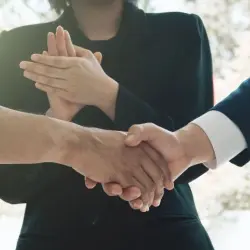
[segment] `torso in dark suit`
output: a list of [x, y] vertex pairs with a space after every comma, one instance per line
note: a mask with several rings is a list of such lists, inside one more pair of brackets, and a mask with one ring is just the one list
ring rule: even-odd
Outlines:
[[[28, 59], [32, 53], [46, 50], [46, 36], [49, 31], [55, 31], [56, 26], [60, 24], [72, 34], [73, 43], [97, 51], [101, 51], [104, 57], [102, 65], [107, 74], [114, 78], [120, 85], [116, 106], [116, 119], [112, 122], [101, 111], [94, 107], [86, 107], [74, 118], [74, 122], [87, 126], [94, 126], [108, 129], [127, 130], [133, 123], [152, 122], [172, 130], [173, 121], [177, 128], [211, 108], [213, 100], [211, 55], [205, 30], [199, 17], [182, 13], [146, 14], [131, 5], [126, 4], [121, 27], [116, 37], [108, 41], [91, 42], [79, 31], [70, 7], [56, 22], [18, 28], [3, 34], [0, 43], [0, 58], [1, 62], [0, 77], [1, 81], [0, 104], [16, 109], [36, 113], [44, 113], [48, 108], [48, 102], [45, 94], [34, 88], [33, 83], [23, 78], [22, 73], [18, 67], [20, 61]], [[27, 203], [24, 221], [17, 248], [19, 250], [55, 250], [110, 249], [114, 250], [143, 249], [209, 250], [213, 249], [209, 239], [199, 220], [190, 189], [187, 183], [207, 170], [201, 166], [195, 167], [181, 178], [174, 191], [166, 192], [161, 206], [145, 214], [132, 210], [127, 203], [117, 198], [106, 196], [100, 186], [91, 192], [85, 188], [84, 178], [68, 168], [52, 164], [43, 164], [35, 166], [0, 166], [0, 198], [11, 203]]]
[[219, 103], [212, 109], [223, 113], [232, 121], [237, 125], [243, 134], [247, 143], [248, 148], [235, 157], [231, 162], [239, 166], [245, 165], [250, 159], [250, 153], [249, 149], [250, 141], [250, 78], [246, 79], [240, 86], [225, 99]]

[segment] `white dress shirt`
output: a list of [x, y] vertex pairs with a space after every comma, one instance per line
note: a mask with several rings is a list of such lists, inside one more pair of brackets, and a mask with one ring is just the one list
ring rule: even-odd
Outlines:
[[214, 169], [223, 164], [227, 162], [233, 158], [245, 149], [247, 148], [247, 144], [245, 139], [242, 133], [238, 127], [226, 116], [224, 114], [217, 111], [209, 111], [209, 112], [198, 118], [192, 122], [200, 127], [207, 135], [213, 147], [215, 154], [216, 158], [214, 161], [204, 164], [209, 168]]

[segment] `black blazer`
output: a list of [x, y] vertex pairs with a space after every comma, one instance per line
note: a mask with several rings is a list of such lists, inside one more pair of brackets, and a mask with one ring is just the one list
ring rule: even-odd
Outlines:
[[[250, 145], [250, 78], [246, 79], [240, 86], [225, 99], [219, 103], [212, 109], [223, 113], [231, 120], [237, 125], [243, 134], [248, 145]], [[243, 151], [231, 161], [233, 163], [239, 166], [243, 166], [250, 161], [249, 147]]]
[[[54, 31], [59, 24], [69, 31], [75, 44], [103, 53], [104, 57], [102, 65], [105, 71], [120, 84], [116, 107], [116, 116], [113, 122], [96, 107], [86, 107], [74, 118], [74, 122], [86, 126], [94, 126], [107, 129], [126, 130], [134, 123], [153, 122], [168, 129], [178, 128], [211, 108], [213, 103], [212, 70], [211, 56], [207, 35], [201, 20], [198, 16], [181, 13], [147, 14], [127, 3], [123, 16], [121, 27], [116, 37], [108, 41], [91, 42], [80, 31], [70, 7], [56, 22], [22, 27], [3, 33], [0, 42], [0, 58], [1, 62], [0, 75], [0, 104], [14, 109], [35, 113], [44, 113], [49, 108], [46, 94], [34, 88], [33, 83], [23, 77], [19, 65], [20, 61], [29, 59], [32, 53], [46, 51], [46, 36], [49, 31]], [[68, 168], [54, 164], [39, 164], [35, 166], [27, 165], [1, 165], [0, 170], [0, 198], [11, 203], [27, 203], [24, 221], [17, 250], [46, 249], [60, 250], [89, 248], [98, 249], [108, 242], [110, 249], [134, 249], [130, 244], [137, 242], [136, 249], [149, 248], [153, 243], [153, 235], [161, 240], [157, 243], [160, 248], [165, 240], [175, 245], [176, 249], [182, 249], [187, 243], [193, 249], [212, 249], [210, 242], [199, 221], [190, 188], [186, 183], [207, 171], [203, 166], [195, 167], [180, 179], [174, 191], [166, 192], [161, 207], [144, 214], [131, 210], [127, 203], [119, 199], [106, 196], [100, 186], [91, 192], [85, 188], [83, 177]], [[178, 240], [178, 234], [184, 235], [183, 240]], [[141, 240], [145, 236], [147, 240]], [[187, 232], [197, 232], [192, 234]]]

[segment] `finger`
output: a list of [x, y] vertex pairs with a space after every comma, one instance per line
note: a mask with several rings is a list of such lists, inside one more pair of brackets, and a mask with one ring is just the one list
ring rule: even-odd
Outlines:
[[120, 195], [120, 198], [127, 201], [132, 199], [134, 198], [138, 198], [141, 193], [144, 196], [140, 196], [142, 201], [144, 205], [137, 208], [133, 206], [133, 209], [139, 209], [143, 212], [147, 212], [149, 210], [149, 206], [148, 204], [150, 199], [148, 190], [147, 190], [152, 184], [150, 179], [140, 166], [136, 166], [136, 172], [135, 174], [131, 176], [130, 174], [126, 175], [123, 175], [118, 178], [118, 182], [123, 184], [124, 187], [122, 195]]
[[130, 205], [132, 209], [138, 210], [142, 209], [143, 205], [143, 202], [141, 198], [140, 198], [133, 200], [129, 202]]
[[152, 204], [154, 199], [155, 185], [151, 178], [148, 175], [144, 170], [144, 166], [140, 166], [139, 168], [138, 166], [134, 177], [137, 182], [139, 182], [135, 186], [139, 187], [142, 193], [142, 195], [141, 197], [144, 205], [142, 209], [140, 210], [143, 212], [149, 211], [149, 208]]
[[[149, 165], [146, 165], [144, 170], [146, 171], [149, 176], [150, 176], [154, 183], [163, 187], [164, 181], [164, 174], [168, 174], [170, 172], [166, 171], [167, 168], [167, 164], [165, 160], [162, 156], [161, 154], [160, 154], [148, 144], [143, 142], [143, 143], [140, 144], [141, 149], [144, 151], [147, 157], [146, 160]], [[151, 167], [150, 165], [151, 163]]]
[[38, 82], [36, 82], [35, 85], [36, 88], [44, 92], [52, 94], [55, 94], [59, 96], [61, 92], [63, 92], [65, 91], [57, 88], [54, 88], [44, 84], [42, 84]]
[[92, 55], [92, 52], [90, 50], [83, 48], [79, 46], [74, 45], [74, 47], [76, 54], [77, 57], [86, 57]]
[[100, 65], [102, 62], [102, 53], [99, 52], [95, 52], [94, 55], [98, 61]]
[[56, 40], [55, 34], [51, 32], [49, 32], [47, 38], [48, 54], [48, 55], [53, 56], [57, 56], [58, 54]]
[[160, 206], [165, 193], [163, 188], [162, 192], [157, 193], [157, 195], [155, 195], [155, 198], [152, 205], [155, 207], [159, 207]]
[[126, 201], [132, 201], [140, 197], [141, 195], [141, 191], [138, 187], [134, 186], [129, 187], [125, 188], [124, 187], [122, 194], [121, 193], [120, 198]]
[[110, 196], [118, 196], [122, 194], [123, 193], [123, 189], [122, 189], [121, 185], [120, 185], [116, 183], [105, 183], [107, 184], [102, 184], [103, 189], [106, 194]]
[[26, 71], [43, 76], [49, 77], [52, 78], [61, 79], [65, 79], [64, 74], [65, 76], [65, 71], [62, 69], [60, 69], [36, 63], [23, 61], [23, 62], [20, 63], [20, 68]]
[[165, 159], [156, 151], [146, 143], [142, 143], [141, 146], [144, 152], [148, 155], [149, 159], [147, 163], [143, 164], [144, 169], [151, 178], [155, 184], [156, 187], [154, 195], [154, 200], [151, 204], [157, 204], [158, 207], [164, 194], [164, 192], [165, 182], [169, 180], [169, 179], [165, 180], [165, 176], [167, 176], [167, 178], [171, 178], [170, 174], [169, 173]]
[[[135, 202], [135, 205], [133, 202], [129, 202], [129, 203], [131, 207], [132, 208], [136, 210], [140, 210], [142, 212], [148, 212], [149, 210], [150, 204], [149, 206], [150, 195], [148, 194], [146, 189], [145, 189], [143, 184], [142, 184], [134, 178], [134, 182], [137, 187], [139, 188], [142, 193], [142, 194], [138, 199], [137, 197], [137, 202]], [[143, 177], [143, 173], [141, 173], [142, 175]]]
[[61, 90], [63, 90], [62, 87], [63, 86], [65, 85], [64, 80], [51, 78], [46, 76], [36, 74], [32, 72], [26, 71], [24, 71], [24, 77], [38, 83], [46, 85], [50, 87], [57, 88]]
[[42, 55], [43, 54], [44, 55], [48, 55], [48, 52], [47, 51], [43, 51]]
[[57, 90], [46, 85], [36, 82], [35, 85], [36, 88], [44, 92], [54, 94]]
[[128, 130], [127, 136], [125, 140], [125, 144], [128, 146], [133, 147], [137, 146], [144, 140], [141, 137], [142, 130], [142, 126], [140, 125], [132, 125], [134, 126], [130, 127], [129, 132]]
[[[151, 171], [152, 171], [150, 174], [149, 172], [147, 173], [152, 175], [151, 176], [157, 185], [162, 184], [162, 186], [166, 187], [166, 185], [168, 190], [174, 189], [173, 188], [173, 184], [169, 185], [169, 183], [172, 183], [172, 177], [168, 167], [168, 165], [164, 157], [154, 149], [148, 144], [146, 143], [142, 143], [141, 146], [142, 148], [147, 154], [157, 167], [158, 166], [161, 170], [161, 172], [158, 171], [154, 173], [152, 168]], [[161, 174], [161, 176], [158, 175]], [[162, 194], [162, 189], [161, 192]]]
[[69, 57], [74, 57], [76, 56], [76, 52], [73, 44], [69, 33], [68, 31], [64, 31], [64, 35], [66, 46], [67, 52]]
[[39, 54], [34, 54], [31, 56], [31, 60], [34, 62], [57, 68], [59, 68], [63, 69], [68, 68], [75, 64], [77, 62], [76, 59], [77, 58], [70, 58], [62, 56], [61, 57], [55, 56], [47, 56]]
[[[144, 202], [144, 204], [147, 204], [150, 207], [153, 203], [155, 197], [155, 193], [161, 192], [160, 191], [162, 188], [163, 190], [163, 186], [161, 189], [160, 186], [157, 184], [156, 184], [152, 176], [154, 176], [155, 173], [156, 175], [157, 170], [154, 170], [157, 168], [154, 163], [150, 158], [146, 158], [142, 160], [142, 168], [143, 170], [149, 178], [151, 182], [150, 181], [150, 186], [144, 186], [147, 191], [146, 192], [148, 193], [147, 198], [148, 199], [147, 203]], [[156, 176], [155, 178], [157, 178]]]
[[166, 173], [164, 183], [164, 187], [168, 190], [170, 191], [174, 189], [174, 181], [172, 177], [172, 175], [169, 168], [167, 166], [166, 171]]
[[144, 123], [146, 124], [134, 125], [129, 129], [127, 139], [126, 137], [125, 143], [126, 145], [131, 146], [137, 146], [141, 141], [145, 141], [150, 142], [154, 141], [157, 136], [165, 130], [154, 124], [150, 123]]
[[98, 183], [86, 177], [85, 178], [85, 184], [88, 189], [92, 189], [96, 187], [97, 184]]
[[65, 37], [64, 29], [60, 26], [58, 26], [56, 30], [56, 44], [59, 57], [60, 56], [68, 56], [67, 50], [66, 46]]

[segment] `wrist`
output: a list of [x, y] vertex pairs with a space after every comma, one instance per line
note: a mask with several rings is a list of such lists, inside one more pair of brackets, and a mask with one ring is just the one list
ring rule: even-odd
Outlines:
[[119, 86], [117, 82], [111, 78], [109, 77], [108, 76], [105, 84], [103, 84], [104, 88], [100, 94], [100, 97], [98, 101], [98, 105], [97, 105], [106, 115], [110, 117], [110, 119], [114, 120], [115, 116], [115, 108], [116, 102]]
[[197, 165], [197, 164], [209, 162], [215, 159], [215, 156], [213, 148], [211, 143], [208, 137], [204, 131], [198, 126], [194, 124], [190, 123], [190, 124], [175, 132], [175, 134], [183, 148], [186, 155], [186, 156], [190, 162], [190, 166]]
[[81, 130], [81, 132], [85, 131], [86, 130], [82, 128], [75, 124], [64, 121], [58, 119], [50, 118], [45, 118], [48, 120], [47, 133], [51, 141], [49, 149], [46, 156], [46, 162], [53, 162], [64, 165], [71, 166], [70, 164], [69, 164], [74, 154], [74, 150], [77, 150], [77, 147], [80, 143], [80, 139], [77, 132]]
[[52, 162], [59, 163], [59, 159], [61, 158], [61, 153], [63, 152], [59, 149], [62, 148], [62, 143], [61, 130], [60, 121], [55, 119], [50, 116], [50, 112], [46, 112], [46, 116], [40, 116], [40, 126], [43, 127], [44, 138], [47, 138], [47, 144], [43, 146], [44, 150], [44, 152], [41, 156], [41, 162]]
[[48, 117], [58, 119], [64, 121], [72, 121], [74, 117], [79, 111], [79, 109], [77, 110], [72, 110], [72, 112], [63, 112], [63, 114], [57, 115], [56, 116], [55, 111], [54, 113], [50, 107], [45, 114]]

